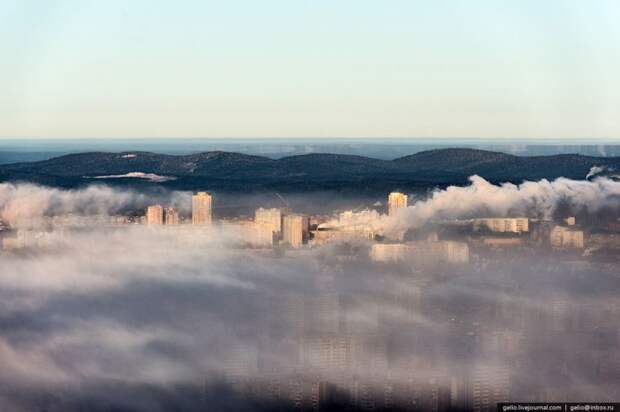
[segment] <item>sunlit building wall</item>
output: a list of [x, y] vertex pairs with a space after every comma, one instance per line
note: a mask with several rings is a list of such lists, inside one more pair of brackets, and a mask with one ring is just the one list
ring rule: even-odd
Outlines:
[[321, 245], [333, 241], [343, 241], [355, 239], [368, 240], [372, 240], [374, 236], [374, 232], [370, 227], [362, 225], [336, 226], [331, 226], [327, 224], [321, 224], [312, 233], [313, 236], [312, 243], [316, 245]]
[[268, 209], [260, 208], [255, 211], [255, 222], [263, 226], [270, 226], [275, 235], [278, 237], [281, 235], [282, 227], [282, 213], [281, 209], [275, 208]]
[[406, 208], [408, 204], [408, 196], [402, 193], [398, 192], [391, 192], [388, 197], [388, 214], [393, 215], [398, 209], [402, 208]]
[[160, 205], [152, 205], [147, 208], [146, 215], [146, 225], [164, 225], [164, 208]]
[[292, 215], [287, 215], [283, 218], [282, 237], [284, 243], [296, 248], [302, 246], [308, 234], [308, 220], [307, 216], [296, 214], [290, 214]]
[[564, 223], [569, 226], [573, 226], [576, 225], [576, 218], [573, 216], [569, 216], [564, 219]]
[[273, 246], [274, 240], [272, 226], [257, 223], [253, 221], [241, 220], [234, 221], [220, 221], [222, 227], [238, 236], [241, 241], [241, 243], [252, 247], [268, 247]]
[[165, 222], [166, 225], [178, 225], [180, 222], [180, 220], [178, 212], [173, 208], [166, 208], [164, 212]]
[[212, 223], [212, 195], [207, 192], [199, 192], [192, 197], [192, 223], [195, 225], [206, 225]]

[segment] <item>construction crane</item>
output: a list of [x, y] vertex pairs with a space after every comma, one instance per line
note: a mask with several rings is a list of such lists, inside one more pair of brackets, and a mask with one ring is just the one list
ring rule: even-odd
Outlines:
[[290, 211], [290, 206], [288, 202], [284, 197], [279, 194], [280, 193], [275, 192], [275, 195], [284, 203], [286, 211]]

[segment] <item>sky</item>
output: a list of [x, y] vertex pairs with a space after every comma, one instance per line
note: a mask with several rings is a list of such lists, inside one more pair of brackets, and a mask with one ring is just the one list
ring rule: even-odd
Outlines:
[[351, 0], [178, 1], [0, 0], [0, 138], [258, 137], [294, 137], [547, 138], [620, 138], [620, 24], [620, 5], [617, 1], [529, 0], [502, 2], [491, 0], [393, 0], [387, 1]]

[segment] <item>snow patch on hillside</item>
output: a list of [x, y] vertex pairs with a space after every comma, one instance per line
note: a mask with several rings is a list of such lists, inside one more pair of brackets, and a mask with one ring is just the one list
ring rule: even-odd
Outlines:
[[119, 175], [108, 175], [89, 177], [95, 179], [107, 179], [130, 178], [135, 178], [148, 180], [154, 182], [164, 182], [169, 181], [176, 180], [176, 177], [167, 176], [163, 176], [151, 173], [135, 172], [130, 172], [130, 173]]

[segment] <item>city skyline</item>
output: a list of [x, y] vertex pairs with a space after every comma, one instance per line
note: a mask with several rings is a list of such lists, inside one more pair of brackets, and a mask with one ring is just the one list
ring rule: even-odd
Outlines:
[[263, 0], [181, 0], [7, 0], [0, 8], [0, 309], [0, 412], [451, 412], [620, 410], [620, 42], [620, 3], [616, 0], [390, 0]]

